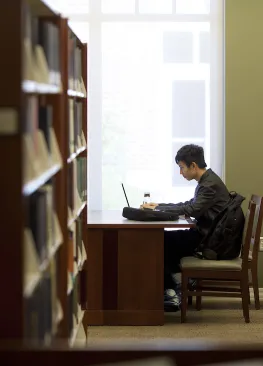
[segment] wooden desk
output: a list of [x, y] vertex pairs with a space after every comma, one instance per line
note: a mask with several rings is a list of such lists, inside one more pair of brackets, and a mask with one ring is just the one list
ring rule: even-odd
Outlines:
[[173, 222], [144, 222], [130, 221], [123, 218], [121, 211], [88, 211], [87, 238], [88, 245], [87, 249], [88, 291], [88, 309], [86, 318], [89, 325], [164, 325], [163, 298], [163, 254], [164, 228], [188, 228], [195, 225], [191, 220], [180, 219]]

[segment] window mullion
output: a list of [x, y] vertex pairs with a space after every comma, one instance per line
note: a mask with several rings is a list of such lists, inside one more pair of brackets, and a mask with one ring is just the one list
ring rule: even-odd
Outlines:
[[102, 121], [102, 60], [101, 56], [102, 52], [102, 25], [100, 22], [101, 0], [90, 0], [90, 15], [92, 15], [89, 20], [89, 72], [88, 84], [89, 102], [89, 114], [88, 118], [89, 122], [89, 139], [88, 143], [89, 149], [88, 159], [89, 163], [88, 165], [89, 193], [89, 209], [96, 210], [102, 210], [102, 128], [102, 123], [97, 123]]
[[172, 0], [172, 14], [176, 14], [176, 1], [178, 0]]
[[101, 6], [102, 1], [100, 0], [90, 0], [89, 6], [89, 10], [90, 14], [95, 14], [97, 15], [101, 13], [102, 5]]
[[139, 15], [139, 0], [135, 0], [135, 15]]

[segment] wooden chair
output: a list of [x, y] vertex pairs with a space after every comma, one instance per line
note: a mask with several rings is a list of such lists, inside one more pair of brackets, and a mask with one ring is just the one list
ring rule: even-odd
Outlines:
[[[222, 260], [218, 261], [210, 260], [205, 260], [194, 257], [186, 257], [181, 260], [182, 284], [181, 323], [185, 322], [186, 318], [187, 302], [188, 296], [203, 296], [226, 297], [241, 297], [242, 299], [243, 315], [247, 324], [250, 321], [249, 316], [249, 296], [248, 261], [252, 239], [253, 227], [256, 208], [256, 202], [250, 201], [246, 216], [242, 241], [242, 256], [232, 260]], [[189, 278], [193, 278], [199, 280], [222, 280], [239, 281], [240, 286], [231, 288], [211, 287], [197, 287], [195, 291], [189, 290], [188, 286]]]
[[252, 250], [249, 255], [249, 260], [248, 267], [251, 274], [251, 281], [249, 284], [249, 286], [253, 287], [255, 307], [258, 311], [260, 308], [259, 292], [258, 277], [258, 256], [260, 248], [260, 240], [263, 218], [263, 197], [256, 195], [252, 195], [251, 200], [256, 203], [256, 209], [253, 230], [252, 234], [253, 238], [253, 243], [252, 241], [253, 246]]
[[[254, 247], [249, 251], [248, 265], [248, 269], [251, 280], [249, 283], [249, 287], [253, 287], [255, 305], [255, 309], [258, 310], [260, 309], [259, 291], [258, 280], [258, 257], [260, 246], [260, 240], [263, 218], [263, 197], [256, 195], [252, 195], [250, 200], [256, 203], [256, 208], [253, 227], [252, 236], [252, 240], [251, 245]], [[203, 286], [216, 286], [227, 287], [233, 285], [233, 281], [215, 281], [197, 280], [197, 286], [199, 289]], [[201, 311], [201, 296], [197, 296], [196, 301], [196, 309]], [[249, 302], [250, 304], [250, 297]]]

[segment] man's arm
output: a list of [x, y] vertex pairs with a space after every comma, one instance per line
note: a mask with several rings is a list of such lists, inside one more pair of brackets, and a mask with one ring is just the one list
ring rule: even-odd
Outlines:
[[212, 187], [207, 187], [201, 186], [198, 191], [197, 196], [193, 199], [189, 201], [182, 204], [168, 205], [163, 206], [161, 205], [156, 206], [156, 209], [164, 211], [170, 211], [176, 214], [180, 215], [184, 215], [193, 217], [197, 219], [209, 208], [213, 206], [216, 193]]
[[160, 203], [156, 204], [159, 206], [166, 207], [170, 206], [168, 207], [177, 207], [183, 205], [191, 204], [192, 203], [194, 199], [192, 198], [191, 200], [183, 202], [175, 203], [177, 204], [171, 203]]
[[179, 206], [188, 204], [192, 203], [194, 199], [192, 199], [190, 200], [185, 202], [175, 203], [177, 204], [171, 203], [154, 203], [152, 202], [148, 204], [143, 204], [139, 207], [141, 208], [145, 208], [154, 209], [161, 206], [163, 211], [165, 211], [165, 209], [170, 210], [170, 209], [179, 207]]

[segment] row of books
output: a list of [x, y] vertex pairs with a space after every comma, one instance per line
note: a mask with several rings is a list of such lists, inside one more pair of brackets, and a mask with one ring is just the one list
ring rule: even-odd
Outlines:
[[81, 300], [80, 296], [81, 280], [81, 271], [79, 274], [75, 276], [73, 282], [72, 281], [72, 286], [70, 291], [68, 291], [68, 331], [72, 338], [73, 332], [82, 321], [83, 319], [83, 312], [81, 308], [80, 300]]
[[46, 17], [36, 17], [31, 11], [30, 7], [25, 4], [25, 23], [24, 42], [25, 46], [24, 79], [27, 80], [36, 80], [36, 81], [54, 85], [61, 86], [60, 65], [59, 29], [58, 26], [53, 23]]
[[81, 102], [77, 102], [76, 100], [70, 99], [69, 102], [69, 117], [68, 121], [69, 139], [69, 156], [70, 156], [75, 153], [80, 149], [83, 147], [86, 147], [86, 142], [82, 127], [83, 119], [83, 103]]
[[76, 216], [83, 203], [87, 201], [87, 158], [79, 156], [69, 165], [68, 170], [68, 206], [71, 211], [73, 216]]
[[81, 309], [81, 295], [84, 284], [85, 287], [85, 282], [83, 285], [83, 279], [85, 278], [82, 274], [86, 275], [83, 270], [83, 266], [87, 258], [82, 235], [83, 231], [82, 222], [82, 217], [78, 217], [72, 224], [69, 228], [68, 233], [69, 237], [68, 238], [68, 325], [69, 329], [68, 330], [71, 336], [73, 332], [82, 321], [83, 316], [83, 312]]
[[68, 243], [68, 269], [69, 273], [73, 276], [75, 276], [77, 272], [81, 269], [87, 257], [83, 239], [83, 229], [82, 218], [83, 217], [79, 216], [72, 223], [68, 229], [69, 234]]
[[41, 130], [45, 138], [46, 144], [49, 152], [51, 153], [51, 129], [53, 126], [53, 109], [52, 105], [41, 105], [39, 101], [39, 97], [35, 95], [27, 96], [26, 95], [25, 102], [24, 122], [23, 126], [24, 126], [23, 132], [30, 135], [32, 137], [34, 149], [35, 154], [37, 155], [39, 150], [37, 134], [37, 130]]
[[[24, 147], [23, 155], [24, 171], [24, 183], [25, 185], [55, 167], [58, 171], [62, 166], [62, 159], [55, 132], [53, 126], [53, 109], [51, 105], [41, 105], [39, 102], [39, 97], [35, 96], [27, 96], [25, 99], [25, 105], [23, 137]], [[26, 194], [28, 186], [25, 190]]]
[[68, 303], [69, 331], [70, 335], [72, 332], [82, 320], [83, 313], [81, 309], [81, 305], [82, 301], [81, 296], [83, 289], [86, 285], [83, 281], [86, 276], [85, 271], [83, 271], [84, 264], [87, 258], [86, 249], [84, 245], [83, 234], [83, 230], [85, 230], [85, 224], [81, 213], [71, 224], [68, 229]]
[[74, 170], [74, 174], [76, 174], [76, 180], [74, 177], [74, 182], [76, 182], [77, 189], [81, 200], [82, 202], [86, 202], [87, 200], [87, 157], [78, 157], [75, 164], [74, 165], [75, 169]]
[[27, 342], [39, 345], [49, 345], [57, 334], [58, 326], [59, 323], [63, 317], [63, 312], [60, 301], [59, 302], [57, 291], [56, 262], [56, 258], [53, 258], [50, 262], [48, 269], [43, 273], [40, 279], [37, 283], [33, 292], [24, 298], [24, 307], [24, 336]]
[[68, 71], [69, 89], [75, 90], [78, 91], [83, 91], [82, 66], [82, 57], [81, 48], [78, 47], [78, 41], [74, 34], [73, 34], [71, 30], [69, 30], [68, 35]]
[[85, 262], [87, 258], [83, 237], [83, 230], [85, 230], [85, 225], [83, 228], [83, 219], [82, 215], [83, 211], [77, 212], [80, 210], [83, 203], [87, 199], [86, 194], [86, 184], [87, 180], [86, 173], [87, 157], [77, 157], [69, 166], [68, 171], [70, 175], [69, 180], [69, 198], [68, 202], [70, 206], [68, 210], [69, 212], [68, 243], [68, 331], [72, 338], [74, 336], [74, 332], [79, 329], [83, 318], [83, 312], [81, 308], [81, 304], [84, 300], [80, 298], [84, 288], [84, 294], [85, 292], [86, 286], [85, 282], [86, 274], [83, 268]]
[[54, 207], [54, 202], [53, 185], [50, 183], [42, 186], [35, 192], [26, 199], [26, 210], [25, 221], [26, 227], [30, 229], [33, 237], [34, 244], [40, 265], [47, 259], [48, 259], [61, 243], [62, 241], [62, 235], [59, 223]]

